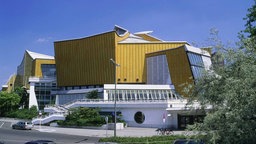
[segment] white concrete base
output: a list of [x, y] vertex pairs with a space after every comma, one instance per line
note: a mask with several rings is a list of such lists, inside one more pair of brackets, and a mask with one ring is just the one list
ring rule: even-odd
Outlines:
[[[119, 130], [125, 129], [124, 128], [124, 124], [122, 123], [116, 123], [116, 129]], [[115, 124], [113, 123], [109, 123], [108, 126], [108, 130], [114, 130], [114, 126]]]

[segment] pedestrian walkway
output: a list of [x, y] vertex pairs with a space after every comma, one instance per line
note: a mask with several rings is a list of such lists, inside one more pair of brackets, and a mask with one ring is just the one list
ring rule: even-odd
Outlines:
[[[64, 128], [58, 127], [40, 126], [42, 127], [36, 125], [34, 128], [34, 129], [39, 131], [42, 132], [59, 133], [63, 134], [76, 135], [82, 136], [97, 137], [110, 137], [114, 136], [114, 132], [113, 130], [95, 129], [77, 128]], [[123, 137], [138, 137], [153, 136], [157, 135], [156, 128], [148, 128], [128, 127], [126, 128], [117, 130], [116, 132], [116, 136]], [[174, 134], [184, 134], [184, 131], [174, 131]]]
[[[86, 136], [93, 137], [110, 137], [114, 136], [114, 131], [112, 130], [99, 129], [81, 128], [67, 128], [59, 127], [45, 126], [35, 125], [33, 129], [41, 132], [54, 133], [58, 133], [72, 135]], [[156, 128], [149, 128], [131, 127], [127, 127], [123, 129], [117, 129], [116, 134], [116, 136], [121, 137], [138, 137], [153, 136], [157, 135]], [[19, 121], [18, 119], [0, 118], [0, 121], [3, 122], [8, 122], [8, 127], [12, 126], [10, 125], [16, 122]], [[174, 134], [184, 134], [187, 132], [183, 131], [174, 131]]]

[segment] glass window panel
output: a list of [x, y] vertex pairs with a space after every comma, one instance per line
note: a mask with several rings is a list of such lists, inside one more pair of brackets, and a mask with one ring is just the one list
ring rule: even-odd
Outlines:
[[190, 53], [189, 51], [188, 55], [191, 66], [192, 65], [204, 67], [203, 61], [201, 55], [193, 53]]
[[56, 77], [56, 69], [55, 64], [43, 64], [41, 65], [42, 73], [43, 77]]
[[203, 73], [204, 69], [202, 67], [192, 66], [191, 67], [194, 78], [195, 79], [197, 79], [201, 77]]

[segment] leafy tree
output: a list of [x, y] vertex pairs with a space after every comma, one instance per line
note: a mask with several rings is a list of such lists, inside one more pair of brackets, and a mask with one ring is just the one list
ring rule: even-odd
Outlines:
[[37, 116], [38, 114], [37, 107], [35, 106], [33, 106], [29, 109], [20, 109], [12, 111], [5, 115], [8, 117], [23, 119], [31, 119]]
[[25, 87], [16, 87], [14, 91], [14, 92], [20, 96], [21, 97], [19, 105], [20, 105], [20, 107], [28, 109], [29, 105], [29, 93], [28, 95], [27, 91]]
[[94, 91], [90, 91], [87, 96], [88, 99], [99, 99], [98, 91], [96, 90], [92, 90]]
[[0, 92], [0, 116], [4, 116], [9, 112], [13, 110], [14, 110], [18, 109], [20, 100], [19, 94], [18, 96], [16, 93], [14, 93]]
[[[214, 72], [206, 73], [202, 78], [197, 81], [190, 94], [191, 102], [195, 100], [199, 102], [203, 108], [211, 107], [208, 111], [203, 123], [198, 123], [190, 127], [192, 129], [201, 132], [205, 137], [208, 143], [223, 143], [227, 144], [240, 143], [256, 143], [256, 102], [256, 53], [255, 51], [256, 45], [253, 31], [248, 31], [251, 35], [247, 38], [240, 34], [241, 39], [236, 48], [230, 49], [223, 45], [220, 45], [219, 40], [214, 47], [217, 52], [223, 57], [223, 61], [226, 65], [218, 65], [213, 67]], [[256, 15], [252, 15], [254, 19], [250, 18], [251, 20], [255, 21]], [[253, 11], [255, 11], [255, 4], [253, 7]]]
[[256, 36], [256, 27], [255, 23], [256, 19], [256, 0], [254, 0], [254, 5], [250, 8], [248, 10], [248, 15], [247, 13], [246, 18], [243, 19], [246, 20], [246, 30], [245, 28], [244, 32], [249, 33], [249, 37], [253, 37]]
[[59, 122], [60, 125], [77, 126], [97, 126], [101, 125], [105, 123], [104, 118], [99, 115], [99, 109], [95, 108], [92, 108], [81, 107], [77, 108], [74, 108], [70, 110], [68, 115], [67, 116], [65, 121], [63, 122]]

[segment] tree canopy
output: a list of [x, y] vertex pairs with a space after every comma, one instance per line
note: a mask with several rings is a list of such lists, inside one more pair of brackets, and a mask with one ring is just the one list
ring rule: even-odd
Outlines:
[[20, 102], [19, 103], [20, 107], [28, 109], [29, 107], [29, 94], [27, 92], [26, 88], [22, 87], [16, 87], [14, 91], [14, 92], [20, 96]]
[[72, 126], [97, 126], [101, 125], [105, 123], [104, 118], [100, 116], [99, 111], [99, 109], [95, 108], [77, 107], [79, 108], [73, 108], [69, 110], [69, 114], [66, 116], [66, 120], [64, 121], [59, 121], [60, 126], [61, 125]]
[[1, 90], [0, 95], [0, 116], [3, 116], [9, 112], [13, 110], [18, 109], [20, 100], [20, 96], [19, 95], [15, 93], [11, 93], [3, 92]]
[[256, 54], [255, 50], [256, 46], [255, 40], [256, 32], [256, 27], [252, 25], [256, 19], [256, 7], [254, 4], [253, 7], [248, 10], [246, 28], [244, 32], [249, 34], [248, 38], [242, 34], [240, 36], [240, 42], [237, 43], [237, 47], [233, 48], [227, 48], [226, 46], [219, 43], [221, 41], [215, 41], [217, 44], [212, 46], [222, 58], [224, 65], [218, 65], [220, 62], [213, 62], [215, 65], [210, 73], [206, 73], [202, 78], [198, 80], [192, 90], [191, 97], [191, 101], [197, 100], [203, 107], [211, 106], [211, 109], [208, 109], [207, 114], [203, 122], [195, 124], [191, 128], [200, 132], [204, 135], [208, 143], [223, 143], [227, 144], [240, 143], [256, 143], [256, 66]]
[[254, 4], [250, 9], [249, 7], [248, 12], [245, 18], [243, 19], [246, 20], [246, 25], [245, 23], [246, 29], [243, 31], [249, 34], [249, 37], [253, 37], [256, 36], [256, 27], [255, 23], [256, 19], [256, 0], [253, 1], [255, 2]]

